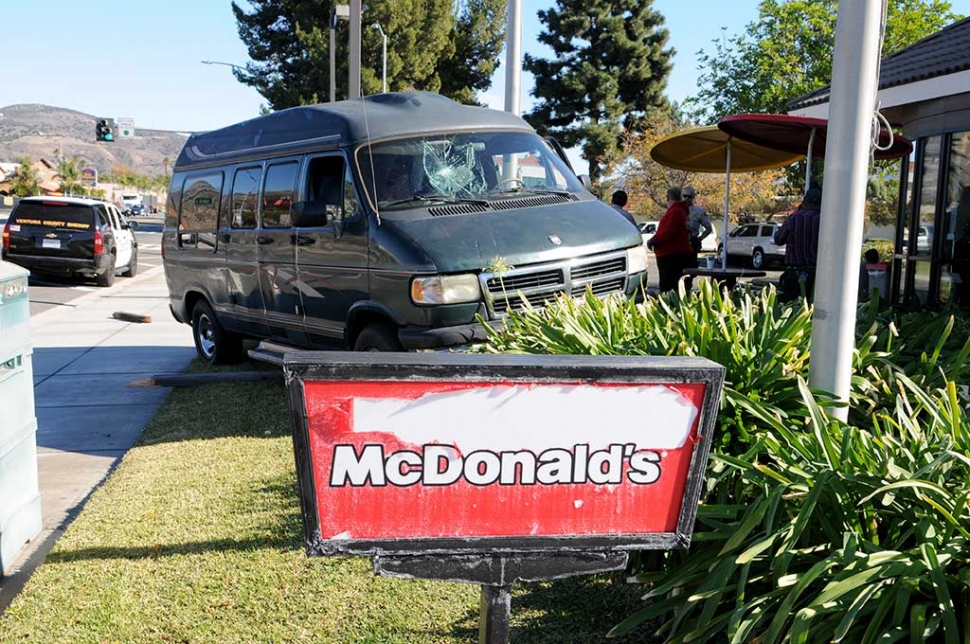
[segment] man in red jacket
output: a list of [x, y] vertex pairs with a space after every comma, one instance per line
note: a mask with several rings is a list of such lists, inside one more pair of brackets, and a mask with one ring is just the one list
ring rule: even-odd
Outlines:
[[688, 223], [689, 212], [687, 206], [682, 199], [681, 188], [674, 186], [667, 189], [667, 209], [660, 221], [655, 234], [648, 243], [648, 248], [654, 251], [660, 279], [660, 292], [666, 292], [676, 289], [680, 278], [683, 274], [683, 269], [695, 266], [693, 248], [691, 244]]

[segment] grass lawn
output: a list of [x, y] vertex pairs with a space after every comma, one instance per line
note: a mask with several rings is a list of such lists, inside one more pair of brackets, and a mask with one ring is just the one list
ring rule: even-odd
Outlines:
[[[307, 558], [304, 552], [285, 394], [281, 383], [212, 384], [174, 392], [102, 488], [98, 489], [0, 620], [0, 642], [81, 643], [307, 643], [476, 642], [479, 587], [439, 582], [394, 580], [376, 577], [366, 558]], [[642, 606], [637, 595], [643, 590], [625, 583], [621, 576], [598, 576], [516, 587], [512, 608], [512, 642], [584, 643], [604, 641], [606, 631]], [[646, 628], [616, 642], [652, 641]]]

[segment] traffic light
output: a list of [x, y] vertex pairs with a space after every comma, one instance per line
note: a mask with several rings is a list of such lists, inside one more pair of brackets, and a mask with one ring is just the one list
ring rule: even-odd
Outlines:
[[98, 141], [113, 142], [115, 139], [112, 124], [108, 119], [98, 119], [96, 126], [96, 140]]

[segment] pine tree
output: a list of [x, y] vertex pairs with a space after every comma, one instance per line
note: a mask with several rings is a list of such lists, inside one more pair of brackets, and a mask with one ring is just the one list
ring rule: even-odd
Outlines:
[[[450, 0], [372, 0], [366, 4], [362, 28], [362, 53], [361, 88], [364, 95], [381, 91], [382, 57], [382, 39], [374, 24], [380, 24], [387, 36], [387, 71], [389, 91], [412, 90], [439, 91], [458, 100], [474, 102], [475, 92], [487, 88], [500, 50], [504, 24], [504, 0], [468, 0], [457, 4]], [[234, 70], [235, 77], [258, 90], [267, 100], [270, 108], [277, 109], [329, 100], [329, 34], [331, 9], [341, 0], [249, 0], [249, 12], [234, 1], [232, 5], [241, 39], [246, 44], [252, 61], [246, 65], [246, 72]], [[338, 100], [347, 97], [348, 24], [344, 21], [337, 21], [336, 87]]]
[[526, 119], [542, 133], [555, 136], [564, 147], [582, 146], [582, 154], [588, 163], [590, 176], [595, 179], [599, 175], [603, 160], [615, 152], [620, 145], [625, 130], [636, 129], [650, 108], [666, 105], [663, 93], [671, 66], [672, 48], [665, 49], [668, 37], [661, 14], [653, 10], [651, 0], [557, 0], [557, 7], [538, 12], [545, 29], [539, 36], [539, 41], [553, 49], [554, 59], [543, 59], [526, 54], [524, 68], [535, 76], [533, 95], [540, 100]]

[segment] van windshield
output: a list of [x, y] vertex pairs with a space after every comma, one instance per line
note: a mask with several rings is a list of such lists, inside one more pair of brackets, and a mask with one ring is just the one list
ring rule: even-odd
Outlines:
[[382, 142], [360, 147], [357, 152], [357, 163], [370, 198], [381, 209], [407, 208], [424, 201], [482, 200], [513, 192], [580, 191], [582, 186], [566, 165], [544, 140], [534, 133], [522, 132], [490, 132], [439, 135]]

